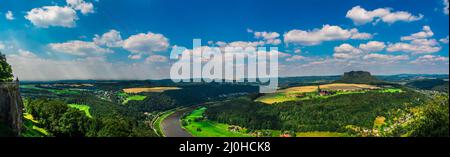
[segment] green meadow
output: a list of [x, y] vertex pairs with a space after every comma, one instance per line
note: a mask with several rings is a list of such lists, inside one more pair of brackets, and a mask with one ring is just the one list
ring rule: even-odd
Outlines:
[[190, 114], [183, 119], [182, 118], [183, 123], [187, 123], [187, 125], [183, 126], [186, 130], [194, 136], [197, 137], [249, 137], [251, 136], [245, 133], [246, 129], [239, 131], [234, 132], [229, 130], [230, 125], [221, 123], [214, 122], [206, 119], [204, 119], [203, 114], [207, 108], [203, 107], [195, 110]]
[[77, 104], [69, 104], [69, 107], [77, 109], [84, 112], [85, 113], [87, 117], [92, 118], [92, 116], [90, 112], [90, 106]]

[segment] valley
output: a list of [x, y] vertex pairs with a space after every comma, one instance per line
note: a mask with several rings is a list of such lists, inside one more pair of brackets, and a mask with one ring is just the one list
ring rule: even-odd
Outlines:
[[250, 83], [233, 84], [229, 83], [183, 83], [175, 84], [168, 80], [128, 81], [84, 81], [24, 82], [19, 86], [24, 104], [24, 129], [22, 136], [28, 137], [67, 136], [100, 137], [192, 137], [351, 137], [387, 137], [420, 136], [416, 132], [425, 111], [434, 111], [427, 104], [448, 97], [448, 76], [431, 77], [421, 76], [399, 77], [394, 75], [390, 77], [383, 76], [374, 83], [340, 83], [339, 76], [280, 78], [280, 88], [275, 93], [259, 94], [257, 85]]

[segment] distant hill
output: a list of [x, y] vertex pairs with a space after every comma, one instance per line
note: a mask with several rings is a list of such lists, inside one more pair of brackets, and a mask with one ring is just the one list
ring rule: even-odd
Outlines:
[[349, 83], [366, 84], [375, 84], [382, 83], [384, 82], [371, 75], [371, 73], [366, 71], [351, 71], [349, 72], [345, 72], [344, 75], [338, 80], [334, 82], [337, 83]]
[[444, 92], [448, 92], [449, 85], [449, 81], [447, 81], [443, 79], [425, 79], [421, 80], [418, 80], [407, 83], [406, 86], [407, 86], [419, 89], [428, 90], [432, 90]]

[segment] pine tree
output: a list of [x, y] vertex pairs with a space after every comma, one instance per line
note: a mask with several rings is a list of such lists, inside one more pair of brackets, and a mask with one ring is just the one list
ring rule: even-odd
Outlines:
[[7, 63], [6, 58], [7, 57], [0, 52], [0, 82], [8, 82], [13, 81], [13, 77], [12, 70], [11, 66]]

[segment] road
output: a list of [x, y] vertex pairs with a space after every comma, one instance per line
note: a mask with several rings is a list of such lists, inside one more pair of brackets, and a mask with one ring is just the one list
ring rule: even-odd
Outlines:
[[165, 137], [193, 137], [193, 136], [181, 127], [181, 124], [180, 119], [182, 118], [183, 114], [189, 112], [193, 110], [189, 108], [185, 109], [183, 109], [179, 110], [174, 113], [170, 115], [161, 122], [161, 128], [163, 133]]

